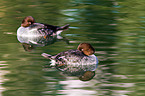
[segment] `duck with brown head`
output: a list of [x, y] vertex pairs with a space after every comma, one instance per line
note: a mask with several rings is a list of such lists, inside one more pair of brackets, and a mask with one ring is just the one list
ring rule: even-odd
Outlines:
[[22, 21], [21, 27], [19, 27], [17, 31], [17, 35], [24, 36], [44, 36], [45, 39], [48, 35], [49, 36], [56, 35], [61, 33], [62, 31], [67, 29], [69, 28], [69, 24], [67, 24], [61, 27], [47, 24], [41, 23], [36, 23], [34, 18], [32, 16], [29, 16], [25, 17]]
[[26, 16], [28, 17], [25, 17], [22, 21], [21, 27], [18, 28], [17, 33], [17, 38], [20, 43], [24, 43], [22, 44], [27, 46], [29, 44], [34, 45], [36, 47], [41, 46], [39, 47], [44, 46], [51, 44], [52, 44], [57, 41], [62, 40], [66, 42], [68, 42], [68, 40], [60, 35], [61, 32], [69, 28], [69, 24], [65, 25], [61, 27], [47, 24], [41, 23], [36, 23], [35, 19], [31, 16]]
[[94, 71], [96, 70], [98, 63], [98, 58], [94, 55], [95, 49], [88, 43], [81, 43], [78, 47], [78, 49], [72, 49], [62, 52], [58, 53], [58, 54], [53, 56], [48, 54], [44, 53], [41, 55], [48, 59], [52, 60], [54, 62], [50, 65], [52, 66], [53, 65], [59, 70], [66, 74], [76, 76], [78, 76], [80, 80], [85, 81], [90, 80], [90, 78], [92, 79], [95, 75]]

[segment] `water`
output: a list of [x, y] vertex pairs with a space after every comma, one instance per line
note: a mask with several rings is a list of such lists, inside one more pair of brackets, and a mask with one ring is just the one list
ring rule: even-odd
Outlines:
[[[145, 94], [144, 89], [145, 81], [145, 70], [144, 66], [145, 60], [144, 61], [145, 55], [144, 56], [145, 48], [145, 35], [144, 28], [145, 19], [144, 6], [145, 0], [135, 0], [131, 1], [119, 0], [66, 0], [30, 0], [32, 1], [25, 0], [21, 1], [19, 0], [15, 1], [9, 0], [1, 1], [0, 6], [0, 96], [60, 96], [58, 95], [67, 96], [134, 96], [144, 96]], [[64, 75], [55, 68], [46, 68], [45, 66], [49, 64], [49, 60], [47, 60], [40, 55], [44, 52], [54, 55], [60, 52], [70, 49], [76, 49], [79, 43], [83, 42], [87, 42], [91, 44], [96, 50], [95, 54], [99, 59], [99, 64], [96, 73], [95, 77], [91, 80], [86, 82], [80, 81], [77, 77]], [[21, 43], [17, 40], [16, 31], [20, 25], [23, 18], [30, 15], [33, 16], [37, 22], [41, 22], [61, 26], [66, 24], [70, 24], [70, 30], [64, 31], [61, 35], [69, 41], [69, 45], [65, 40], [58, 40], [46, 46], [41, 46], [37, 47], [30, 52], [24, 50]]]

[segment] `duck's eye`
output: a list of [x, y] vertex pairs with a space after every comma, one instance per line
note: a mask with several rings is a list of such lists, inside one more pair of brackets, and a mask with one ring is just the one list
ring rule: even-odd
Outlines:
[[81, 49], [81, 51], [84, 51], [84, 49]]

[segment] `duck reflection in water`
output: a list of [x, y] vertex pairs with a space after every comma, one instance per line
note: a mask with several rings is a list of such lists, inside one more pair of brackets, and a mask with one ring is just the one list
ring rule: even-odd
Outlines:
[[30, 51], [34, 49], [36, 47], [41, 46], [39, 47], [45, 46], [51, 44], [52, 44], [58, 40], [63, 40], [67, 42], [68, 44], [68, 40], [65, 38], [61, 36], [60, 35], [61, 32], [68, 29], [69, 28], [69, 24], [65, 25], [61, 27], [47, 24], [39, 23], [35, 23], [35, 19], [31, 16], [28, 16], [24, 18], [22, 22], [21, 27], [18, 28], [17, 33], [17, 38], [20, 43], [22, 43], [22, 45], [26, 51]]
[[54, 67], [65, 74], [69, 75], [70, 76], [75, 76], [79, 77], [80, 80], [84, 81], [88, 81], [92, 79], [95, 75], [95, 71], [97, 67], [98, 63], [98, 59], [97, 58], [94, 54], [95, 53], [95, 49], [88, 43], [81, 43], [78, 47], [77, 49], [72, 49], [67, 51], [61, 52], [54, 56], [44, 53], [40, 54], [43, 56], [48, 59], [50, 59], [52, 64], [49, 66], [56, 66]]

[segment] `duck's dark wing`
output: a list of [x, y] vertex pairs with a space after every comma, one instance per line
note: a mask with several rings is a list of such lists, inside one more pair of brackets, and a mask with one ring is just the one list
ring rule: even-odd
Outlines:
[[56, 32], [59, 27], [59, 26], [50, 25], [48, 24], [44, 24], [45, 28], [48, 29], [53, 30], [53, 32]]
[[61, 26], [61, 27], [48, 24], [44, 24], [45, 28], [53, 30], [53, 32], [55, 32], [59, 30], [67, 30], [68, 29], [70, 24], [65, 24], [67, 25]]

